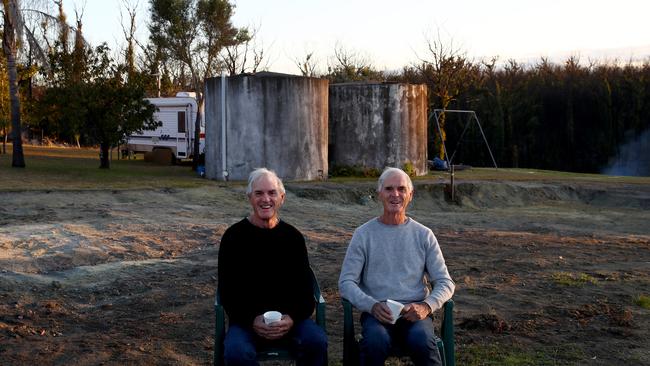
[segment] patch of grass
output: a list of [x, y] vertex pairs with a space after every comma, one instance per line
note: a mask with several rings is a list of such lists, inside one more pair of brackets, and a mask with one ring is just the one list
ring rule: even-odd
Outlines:
[[530, 350], [510, 345], [501, 345], [497, 343], [495, 344], [474, 344], [462, 346], [457, 350], [457, 365], [480, 366], [508, 366], [541, 365], [571, 365], [584, 358], [584, 352], [578, 346], [567, 345], [556, 348], [549, 348]]
[[552, 274], [552, 278], [554, 282], [561, 285], [577, 287], [581, 287], [589, 283], [592, 284], [597, 284], [597, 279], [592, 276], [585, 273], [581, 273], [577, 274], [566, 272], [557, 272]]
[[[455, 172], [455, 178], [458, 180], [495, 180], [500, 181], [504, 180], [517, 181], [580, 182], [609, 183], [650, 184], [650, 177], [610, 176], [598, 174], [591, 174], [567, 172], [533, 169], [511, 168], [501, 168], [497, 169], [491, 168], [472, 168]], [[448, 178], [449, 173], [445, 172], [433, 172], [430, 174], [444, 178]]]
[[191, 166], [167, 166], [157, 165], [140, 160], [119, 160], [115, 151], [110, 169], [99, 169], [99, 153], [97, 149], [86, 149], [30, 146], [24, 145], [26, 168], [11, 168], [11, 154], [0, 155], [0, 191], [60, 190], [127, 189], [184, 188], [196, 187], [215, 183], [201, 178], [191, 170]]
[[650, 310], [650, 296], [644, 295], [643, 294], [638, 296], [634, 299], [634, 303], [639, 306], [645, 309]]

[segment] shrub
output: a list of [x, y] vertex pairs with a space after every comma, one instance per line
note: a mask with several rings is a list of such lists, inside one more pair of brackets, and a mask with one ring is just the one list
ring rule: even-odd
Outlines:
[[375, 168], [364, 167], [358, 166], [334, 166], [330, 171], [331, 176], [336, 177], [379, 177], [381, 173], [379, 169]]
[[403, 166], [403, 168], [402, 170], [410, 176], [413, 177], [417, 176], [416, 175], [416, 171], [414, 165], [410, 161], [406, 161]]
[[634, 299], [634, 303], [642, 308], [650, 310], [650, 296], [644, 295], [639, 295]]

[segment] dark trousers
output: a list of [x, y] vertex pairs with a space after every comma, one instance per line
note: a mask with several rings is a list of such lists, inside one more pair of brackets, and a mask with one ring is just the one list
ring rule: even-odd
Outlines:
[[425, 366], [442, 365], [441, 358], [436, 343], [433, 321], [428, 317], [415, 323], [399, 318], [395, 325], [381, 323], [370, 314], [364, 312], [361, 316], [362, 333], [363, 337], [360, 344], [361, 358], [361, 365], [368, 366], [383, 366], [393, 347], [397, 347], [402, 350], [408, 355], [416, 366]]
[[[297, 356], [296, 362], [298, 366], [325, 366], [327, 357], [327, 337], [323, 329], [316, 324], [312, 319], [307, 319], [294, 325], [285, 338], [279, 341], [287, 343], [294, 349]], [[234, 365], [249, 366], [258, 365], [256, 358], [257, 353], [256, 350], [257, 345], [263, 342], [269, 342], [257, 336], [251, 328], [247, 328], [234, 324], [229, 326], [224, 342], [224, 357], [226, 365]]]

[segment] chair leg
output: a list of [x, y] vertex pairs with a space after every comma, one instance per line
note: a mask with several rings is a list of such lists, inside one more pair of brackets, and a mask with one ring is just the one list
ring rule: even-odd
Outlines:
[[343, 366], [354, 366], [359, 365], [359, 351], [358, 344], [355, 338], [354, 322], [352, 306], [350, 302], [344, 299], [343, 301], [344, 315], [344, 333], [343, 356]]
[[445, 354], [445, 347], [444, 343], [441, 339], [437, 338], [436, 343], [440, 356], [442, 364], [442, 366], [447, 366], [447, 364]]
[[443, 322], [441, 331], [441, 335], [444, 345], [444, 350], [446, 362], [446, 366], [455, 366], [455, 354], [454, 335], [453, 314], [453, 310], [454, 304], [453, 300], [448, 300], [443, 307]]
[[220, 366], [224, 365], [224, 354], [223, 343], [225, 336], [225, 314], [222, 305], [215, 305], [215, 331], [214, 354], [214, 361], [213, 359], [214, 366]]

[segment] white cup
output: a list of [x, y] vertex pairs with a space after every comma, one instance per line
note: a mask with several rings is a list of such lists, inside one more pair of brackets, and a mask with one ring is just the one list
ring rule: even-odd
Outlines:
[[400, 314], [404, 306], [403, 304], [393, 300], [387, 298], [386, 303], [387, 305], [391, 311], [393, 317], [392, 322], [392, 324], [396, 324], [395, 323], [400, 316]]
[[282, 316], [281, 312], [275, 311], [268, 311], [263, 314], [264, 322], [264, 323], [268, 325], [281, 320]]

